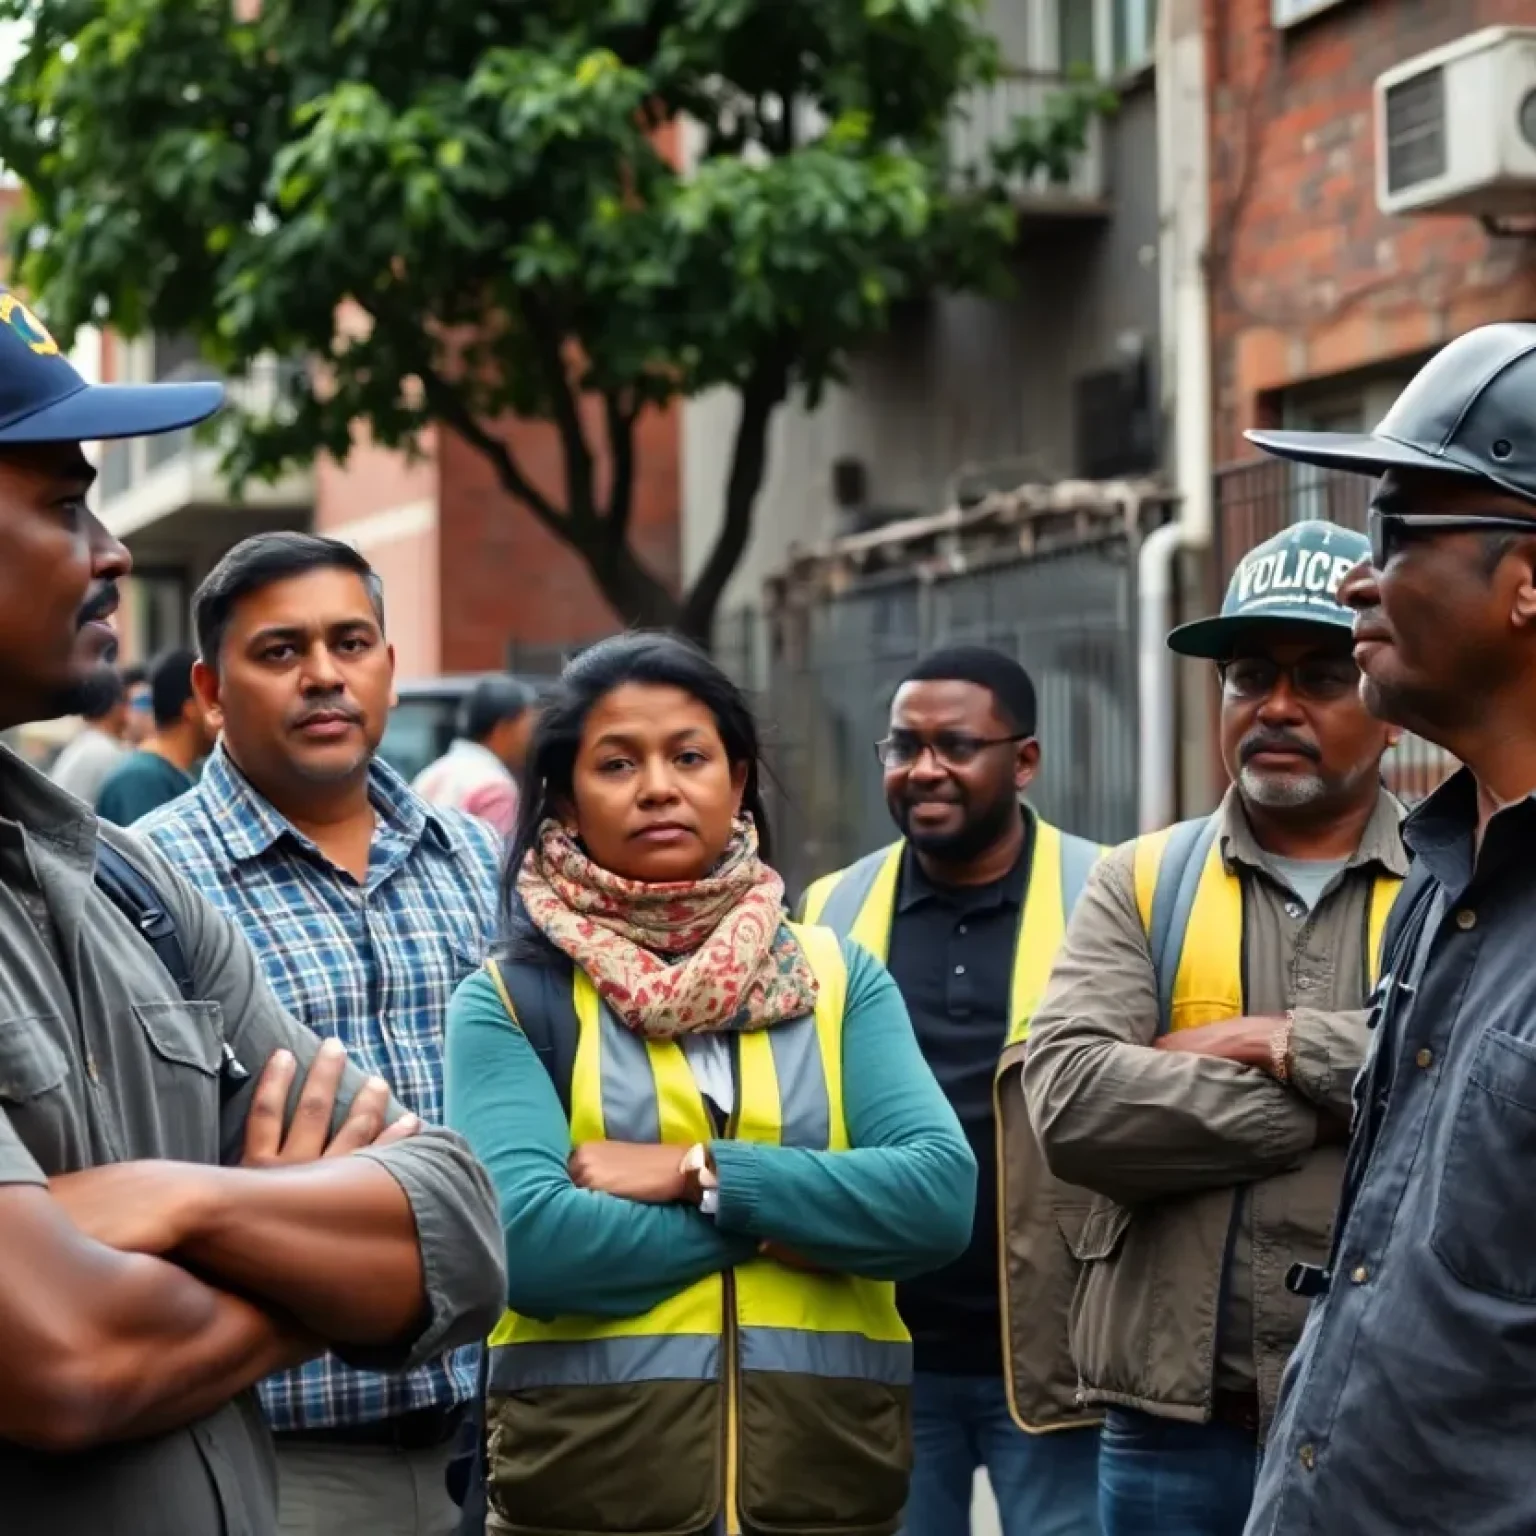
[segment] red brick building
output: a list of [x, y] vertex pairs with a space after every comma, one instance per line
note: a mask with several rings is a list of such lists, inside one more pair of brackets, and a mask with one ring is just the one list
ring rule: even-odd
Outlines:
[[[1377, 208], [1373, 82], [1392, 66], [1491, 25], [1536, 25], [1534, 0], [1205, 0], [1211, 176], [1208, 270], [1212, 313], [1215, 461], [1219, 466], [1254, 457], [1240, 432], [1254, 425], [1349, 429], [1371, 426], [1417, 363], [1451, 336], [1489, 320], [1536, 318], [1536, 238], [1487, 233], [1477, 217], [1463, 214], [1388, 216]], [[1244, 499], [1229, 491], [1229, 507]]]
[[[499, 489], [488, 461], [454, 435], [433, 428], [425, 436], [419, 461], [376, 447], [360, 432], [345, 464], [324, 460], [268, 486], [252, 485], [240, 502], [229, 497], [212, 450], [187, 434], [107, 446], [100, 456], [99, 513], [133, 550], [138, 572], [130, 592], [126, 651], [139, 656], [185, 639], [188, 600], [199, 579], [235, 541], [267, 527], [310, 528], [353, 542], [378, 569], [385, 583], [389, 627], [403, 678], [503, 667], [515, 646], [547, 648], [611, 631], [617, 620], [576, 555]], [[665, 580], [677, 581], [679, 555], [679, 429], [675, 410], [642, 419], [637, 447], [632, 538], [643, 559]], [[161, 378], [199, 366], [181, 350], [158, 339], [127, 345], [102, 337], [97, 372], [105, 379]], [[526, 473], [559, 504], [562, 498], [561, 457], [554, 429], [539, 423], [511, 422], [505, 430]], [[231, 385], [232, 393], [271, 398], [277, 369], [260, 369]]]

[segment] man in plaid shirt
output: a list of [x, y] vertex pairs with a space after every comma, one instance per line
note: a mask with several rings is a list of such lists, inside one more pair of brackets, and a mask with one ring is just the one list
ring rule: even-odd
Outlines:
[[[447, 1005], [457, 983], [479, 965], [495, 925], [499, 840], [491, 827], [461, 812], [431, 807], [375, 755], [390, 707], [394, 662], [384, 631], [381, 583], [365, 559], [348, 545], [311, 535], [277, 532], [248, 539], [229, 552], [200, 586], [192, 604], [198, 652], [193, 684], [222, 737], [197, 787], [136, 825], [202, 893], [242, 926], [278, 998], [293, 1016], [321, 1036], [338, 1038], [361, 1068], [386, 1079], [401, 1102], [428, 1123], [441, 1122], [442, 1034]], [[354, 1531], [375, 1536], [447, 1536], [459, 1518], [443, 1481], [456, 1433], [476, 1386], [476, 1352], [471, 1348], [407, 1373], [387, 1375], [351, 1369], [330, 1355], [262, 1383], [261, 1396], [278, 1444], [281, 1530], [288, 1536], [324, 1536]]]

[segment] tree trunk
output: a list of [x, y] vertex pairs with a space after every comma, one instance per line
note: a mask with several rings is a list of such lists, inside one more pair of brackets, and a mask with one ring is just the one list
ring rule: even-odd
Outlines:
[[741, 408], [727, 484], [723, 520], [710, 556], [680, 606], [676, 624], [682, 633], [709, 649], [719, 602], [750, 541], [755, 507], [766, 468], [768, 434], [773, 415], [788, 393], [788, 364], [779, 354], [764, 358], [741, 392]]

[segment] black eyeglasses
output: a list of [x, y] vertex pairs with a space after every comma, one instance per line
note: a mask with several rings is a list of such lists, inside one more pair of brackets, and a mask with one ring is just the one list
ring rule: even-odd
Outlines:
[[996, 738], [981, 738], [964, 732], [944, 731], [927, 738], [906, 730], [893, 730], [890, 736], [874, 744], [879, 763], [888, 768], [907, 767], [914, 765], [926, 751], [931, 751], [939, 762], [951, 767], [963, 767], [974, 761], [984, 749], [999, 745], [1015, 743], [1032, 739], [1032, 733], [1023, 733]]
[[1317, 703], [1334, 702], [1355, 691], [1360, 683], [1359, 669], [1349, 656], [1307, 656], [1287, 666], [1265, 657], [1241, 657], [1219, 665], [1218, 670], [1224, 690], [1233, 698], [1251, 702], [1269, 698], [1282, 677], [1287, 679], [1293, 692], [1298, 698]]
[[1491, 513], [1483, 515], [1467, 514], [1399, 513], [1372, 509], [1368, 516], [1371, 562], [1377, 570], [1383, 569], [1398, 550], [1418, 533], [1438, 533], [1508, 531], [1536, 536], [1536, 516], [1528, 518], [1507, 514]]

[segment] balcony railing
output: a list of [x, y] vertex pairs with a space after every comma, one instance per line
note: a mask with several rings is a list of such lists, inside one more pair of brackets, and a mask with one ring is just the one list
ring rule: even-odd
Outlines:
[[[993, 147], [1009, 141], [1020, 118], [1040, 119], [1052, 98], [1081, 87], [1081, 83], [1060, 74], [1008, 68], [993, 83], [973, 89], [959, 103], [949, 129], [950, 165], [960, 178], [984, 166]], [[1018, 206], [1048, 205], [1066, 208], [1100, 205], [1106, 196], [1102, 120], [1096, 115], [1088, 121], [1085, 146], [1075, 157], [1067, 180], [1053, 183], [1043, 170], [1031, 176], [1018, 175], [1010, 181], [1010, 190]]]
[[[177, 468], [215, 469], [220, 453], [217, 417], [211, 429], [188, 428], [148, 437], [105, 444], [101, 455], [99, 493], [103, 508], [109, 508], [114, 500], [128, 494], [162, 471]], [[268, 416], [281, 409], [287, 388], [302, 364], [276, 359], [262, 359], [245, 374], [226, 381], [227, 410], [239, 410], [259, 417]], [[192, 365], [175, 370], [157, 382], [184, 382], [219, 377], [203, 365]]]

